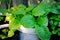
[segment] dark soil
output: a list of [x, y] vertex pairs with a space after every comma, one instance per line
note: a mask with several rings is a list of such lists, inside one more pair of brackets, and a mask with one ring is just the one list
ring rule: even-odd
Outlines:
[[60, 40], [60, 35], [59, 37], [56, 33], [55, 35], [52, 35], [50, 40]]

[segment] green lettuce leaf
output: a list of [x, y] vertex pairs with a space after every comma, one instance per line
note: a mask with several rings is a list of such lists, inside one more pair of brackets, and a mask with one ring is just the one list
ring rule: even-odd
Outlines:
[[37, 7], [32, 10], [32, 15], [36, 16], [40, 16], [47, 15], [50, 11], [50, 7], [51, 7], [49, 3], [47, 2], [41, 2]]
[[40, 26], [40, 27], [37, 25], [36, 24], [35, 30], [37, 34], [41, 40], [50, 40], [51, 33], [49, 31], [48, 27], [44, 26]]
[[48, 26], [48, 18], [45, 16], [40, 16], [42, 17], [38, 17], [37, 22], [40, 26]]
[[25, 27], [30, 28], [34, 27], [35, 23], [34, 19], [32, 15], [27, 15], [23, 16], [21, 20], [21, 24]]

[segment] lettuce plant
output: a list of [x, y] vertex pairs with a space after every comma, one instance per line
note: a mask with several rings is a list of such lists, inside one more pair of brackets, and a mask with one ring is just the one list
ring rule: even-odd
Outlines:
[[[9, 15], [7, 16], [6, 17], [6, 21], [9, 21], [9, 30], [7, 31], [8, 33], [9, 34], [5, 37], [12, 37], [13, 36], [15, 31], [18, 30], [19, 30], [20, 26], [22, 25], [27, 28], [35, 28], [35, 30], [38, 36], [41, 40], [50, 40], [51, 35], [54, 34], [58, 33], [59, 36], [60, 34], [60, 29], [59, 27], [56, 31], [55, 29], [57, 26], [60, 20], [60, 14], [59, 9], [60, 11], [60, 4], [59, 6], [60, 3], [55, 2], [57, 3], [52, 3], [44, 1], [43, 1], [38, 5], [30, 5], [30, 6], [26, 8], [26, 6], [25, 5], [21, 5], [13, 7], [8, 9], [7, 11]], [[52, 19], [53, 23], [51, 24], [51, 28], [48, 28], [48, 24], [49, 26], [48, 21], [49, 23]], [[48, 30], [51, 29], [52, 29], [52, 31]], [[49, 15], [50, 13], [51, 15]], [[53, 14], [51, 14], [51, 13], [52, 13]]]
[[[8, 9], [8, 14], [9, 12], [10, 16], [8, 16], [7, 15], [6, 20], [9, 21], [9, 29], [10, 29], [8, 33], [8, 37], [9, 37], [13, 36], [14, 32], [19, 29], [20, 25], [22, 25], [27, 28], [35, 28], [35, 30], [37, 34], [39, 37], [40, 38], [43, 40], [45, 39], [46, 40], [50, 40], [51, 33], [50, 32], [47, 26], [48, 26], [48, 19], [47, 15], [50, 11], [49, 7], [50, 9], [50, 3], [46, 2], [43, 2], [43, 1], [38, 5], [32, 5], [27, 8], [23, 5], [20, 5], [16, 7], [17, 6], [10, 8], [12, 9]], [[12, 34], [11, 32], [12, 29]], [[44, 7], [42, 7], [43, 5]], [[45, 5], [46, 5], [47, 6], [45, 6]], [[41, 10], [41, 8], [42, 8], [42, 9]], [[36, 17], [37, 17], [37, 18], [36, 19]]]

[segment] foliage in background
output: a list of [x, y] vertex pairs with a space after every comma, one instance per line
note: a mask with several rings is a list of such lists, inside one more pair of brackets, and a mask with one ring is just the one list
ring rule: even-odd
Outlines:
[[[25, 5], [19, 5], [19, 6], [16, 6], [8, 9], [7, 11], [8, 11], [9, 14], [10, 15], [6, 16], [6, 21], [9, 21], [9, 30], [7, 31], [8, 32], [8, 35], [7, 36], [3, 36], [2, 39], [4, 39], [5, 37], [12, 37], [14, 35], [14, 33], [16, 30], [19, 30], [20, 25], [23, 25], [24, 27], [26, 27], [26, 28], [35, 28], [35, 30], [37, 34], [41, 40], [50, 40], [50, 38], [52, 34], [58, 34], [60, 36], [60, 27], [57, 28], [56, 30], [55, 29], [59, 23], [60, 21], [60, 12], [59, 11], [60, 11], [60, 2], [56, 2], [56, 3], [50, 3], [50, 2], [43, 1], [39, 5], [32, 5], [26, 8], [26, 6]], [[52, 31], [49, 31], [49, 28], [48, 28], [48, 22], [52, 21], [54, 23], [50, 24], [51, 25], [51, 28], [50, 29], [52, 29]], [[5, 13], [4, 11], [3, 12], [2, 11], [0, 11], [1, 12], [3, 13], [4, 12]], [[52, 14], [50, 16], [47, 15]], [[1, 7], [0, 10], [1, 10]], [[4, 31], [3, 31], [4, 32]], [[4, 38], [3, 37], [4, 37]]]
[[3, 17], [0, 17], [0, 21], [3, 20]]
[[2, 13], [2, 15], [6, 15], [7, 11], [7, 10], [2, 8], [1, 6], [0, 9], [0, 13]]

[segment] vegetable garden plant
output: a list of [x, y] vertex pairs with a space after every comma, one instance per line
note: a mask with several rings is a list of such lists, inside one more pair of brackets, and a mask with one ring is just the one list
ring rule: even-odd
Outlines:
[[[8, 12], [8, 14], [10, 15], [6, 16], [6, 21], [9, 21], [9, 29], [5, 29], [2, 31], [7, 34], [7, 35], [2, 36], [3, 34], [0, 34], [0, 38], [4, 39], [4, 38], [11, 37], [14, 35], [14, 33], [16, 30], [19, 30], [20, 26], [23, 25], [24, 27], [26, 27], [26, 28], [35, 28], [36, 33], [37, 33], [38, 36], [41, 40], [50, 40], [52, 34], [53, 35], [53, 34], [58, 34], [60, 36], [60, 27], [58, 25], [60, 21], [60, 2], [56, 2], [54, 3], [54, 2], [51, 3], [52, 2], [42, 1], [40, 4], [37, 5], [31, 5], [30, 6], [26, 8], [26, 6], [25, 5], [14, 6], [14, 7], [8, 9], [8, 10], [4, 10], [2, 8], [0, 8], [0, 11], [2, 14], [5, 15], [5, 13], [7, 13]], [[50, 24], [50, 27], [48, 25]], [[51, 21], [53, 22], [51, 23]], [[6, 32], [8, 32], [8, 34]], [[56, 29], [56, 28], [58, 28]], [[8, 30], [6, 31], [6, 30]], [[1, 19], [1, 18], [0, 18]]]

